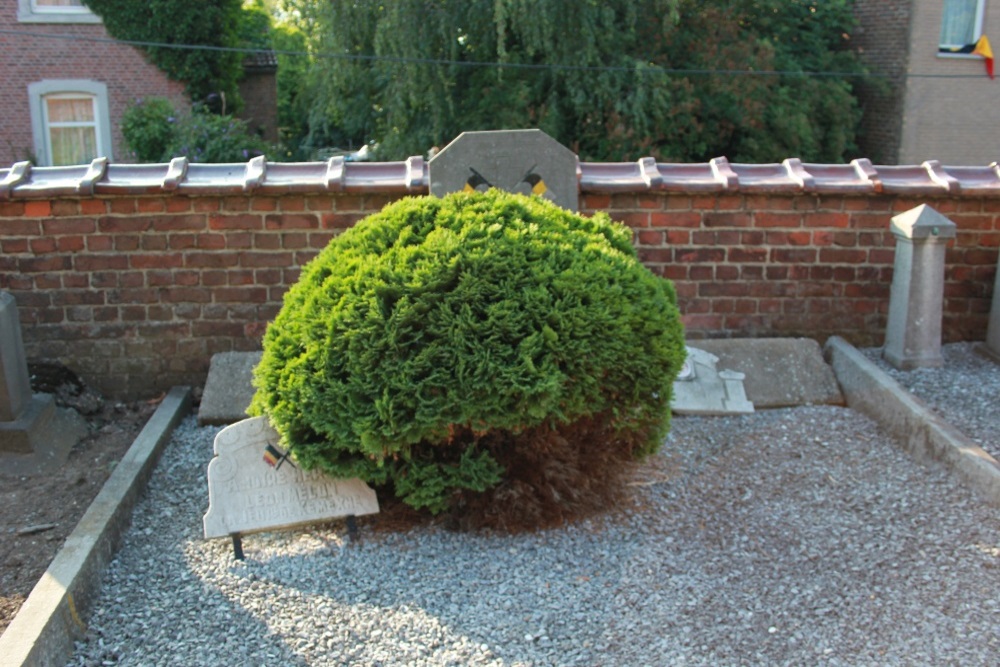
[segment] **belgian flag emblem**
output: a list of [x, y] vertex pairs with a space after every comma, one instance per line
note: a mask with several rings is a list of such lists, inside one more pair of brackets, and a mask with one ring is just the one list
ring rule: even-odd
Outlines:
[[294, 468], [294, 464], [288, 458], [288, 452], [283, 452], [273, 444], [267, 444], [264, 451], [263, 460], [270, 466], [280, 470], [281, 465], [287, 460]]

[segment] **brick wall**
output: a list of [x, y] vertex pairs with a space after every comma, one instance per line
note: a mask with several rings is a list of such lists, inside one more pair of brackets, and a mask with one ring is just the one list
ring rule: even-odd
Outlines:
[[856, 0], [854, 12], [859, 24], [852, 37], [851, 43], [871, 72], [886, 77], [857, 83], [856, 89], [863, 111], [862, 121], [859, 130], [859, 153], [879, 164], [894, 164], [898, 162], [902, 128], [903, 105], [906, 81], [905, 77], [909, 51], [912, 0]]
[[[21, 34], [0, 34], [0, 69], [3, 73], [0, 93], [0, 165], [30, 159], [34, 153], [28, 93], [29, 84], [43, 80], [62, 79], [88, 79], [107, 84], [112, 135], [113, 158], [124, 161], [128, 159], [119, 129], [121, 117], [128, 105], [137, 99], [152, 96], [168, 97], [181, 110], [189, 105], [181, 83], [172, 81], [162, 72], [147, 61], [139, 50], [126, 45], [83, 40], [87, 38], [109, 39], [102, 24], [50, 24], [17, 22], [17, 0], [0, 0], [0, 29]], [[56, 39], [37, 36], [54, 34], [71, 36], [77, 40]]]
[[[28, 356], [61, 361], [110, 395], [150, 395], [176, 384], [202, 384], [213, 352], [259, 349], [261, 335], [302, 266], [335, 235], [398, 196], [330, 194], [192, 196], [163, 193], [152, 196], [63, 197], [0, 201], [0, 286], [16, 297]], [[580, 204], [584, 214], [603, 209], [634, 230], [636, 247], [644, 264], [675, 281], [689, 337], [807, 336], [821, 341], [836, 333], [863, 347], [883, 343], [895, 242], [888, 230], [891, 216], [927, 202], [958, 224], [958, 237], [948, 249], [943, 331], [946, 341], [984, 339], [1000, 240], [1000, 198], [985, 196], [908, 197], [883, 195], [747, 194], [702, 195], [664, 192], [653, 194], [583, 194]]]

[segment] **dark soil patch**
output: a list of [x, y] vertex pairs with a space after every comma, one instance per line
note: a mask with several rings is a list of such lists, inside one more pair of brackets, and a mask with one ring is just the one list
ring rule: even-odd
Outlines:
[[0, 634], [4, 631], [108, 477], [157, 407], [159, 400], [128, 402], [108, 400], [87, 386], [68, 369], [53, 364], [35, 364], [28, 366], [35, 393], [52, 393], [58, 406], [77, 410], [89, 424], [88, 434], [73, 448], [67, 461], [57, 473], [39, 476], [0, 476]]

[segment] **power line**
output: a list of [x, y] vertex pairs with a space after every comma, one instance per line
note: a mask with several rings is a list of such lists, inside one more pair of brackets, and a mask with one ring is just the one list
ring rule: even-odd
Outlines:
[[419, 64], [503, 69], [600, 72], [637, 72], [660, 73], [668, 75], [779, 76], [795, 76], [825, 78], [887, 79], [892, 78], [982, 78], [986, 75], [960, 74], [934, 74], [906, 73], [896, 77], [882, 73], [839, 72], [835, 71], [813, 72], [794, 70], [751, 70], [695, 68], [667, 68], [655, 65], [647, 65], [642, 68], [623, 66], [599, 66], [501, 62], [485, 61], [461, 61], [449, 59], [338, 53], [328, 52], [311, 53], [307, 51], [232, 47], [209, 45], [167, 43], [137, 40], [121, 40], [109, 37], [58, 34], [5, 29], [0, 29], [0, 35], [21, 36], [69, 41], [81, 41], [99, 43], [122, 44], [137, 47], [241, 53], [248, 55], [271, 54], [364, 62], [383, 62], [401, 64]]

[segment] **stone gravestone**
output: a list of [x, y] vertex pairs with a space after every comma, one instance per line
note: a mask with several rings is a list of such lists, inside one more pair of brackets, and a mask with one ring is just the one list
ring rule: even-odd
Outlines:
[[748, 400], [743, 385], [745, 374], [729, 370], [717, 371], [718, 357], [706, 351], [687, 346], [687, 358], [673, 386], [674, 397], [670, 407], [675, 414], [698, 415], [748, 414], [754, 412], [754, 404]]
[[287, 528], [339, 518], [377, 513], [379, 509], [375, 492], [360, 479], [334, 479], [318, 471], [303, 471], [288, 460], [268, 461], [265, 457], [268, 445], [276, 446], [280, 437], [265, 417], [255, 417], [232, 424], [218, 433], [214, 443], [215, 456], [208, 466], [209, 506], [203, 520], [205, 538], [234, 536], [234, 545], [241, 534]]
[[976, 349], [995, 362], [1000, 363], [1000, 259], [998, 259], [997, 271], [994, 280], [994, 286], [990, 314], [988, 322], [986, 338], [984, 342], [977, 345]]
[[86, 424], [75, 411], [58, 409], [52, 396], [45, 394], [32, 394], [16, 305], [13, 296], [6, 292], [0, 292], [0, 473], [23, 475], [51, 472], [59, 467], [67, 458], [71, 449], [86, 432]]
[[578, 210], [577, 155], [539, 129], [494, 131], [464, 132], [429, 161], [430, 194], [439, 197], [458, 191], [484, 191], [492, 187], [502, 190], [528, 195], [538, 195], [574, 212]]
[[956, 237], [956, 225], [931, 207], [924, 204], [892, 218], [890, 228], [896, 239], [896, 248], [883, 358], [897, 369], [906, 370], [922, 367], [934, 367], [943, 365], [941, 349], [945, 256], [947, 243]]

